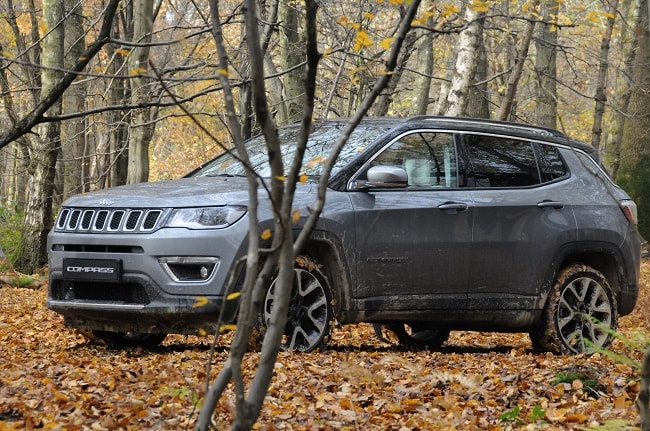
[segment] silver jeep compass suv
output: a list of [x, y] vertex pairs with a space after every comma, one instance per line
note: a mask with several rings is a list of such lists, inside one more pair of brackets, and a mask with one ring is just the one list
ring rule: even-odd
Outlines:
[[[479, 119], [416, 117], [412, 118], [366, 118], [355, 131], [339, 157], [329, 183], [324, 211], [295, 268], [295, 283], [284, 348], [307, 351], [326, 346], [334, 320], [342, 324], [364, 322], [392, 330], [404, 345], [435, 347], [445, 342], [450, 330], [529, 332], [535, 348], [563, 353], [584, 352], [609, 343], [619, 315], [631, 313], [637, 300], [641, 242], [636, 227], [636, 206], [601, 167], [592, 148], [551, 129]], [[191, 333], [214, 328], [221, 311], [227, 320], [235, 319], [236, 301], [224, 301], [225, 285], [231, 273], [237, 278], [242, 269], [235, 264], [246, 252], [248, 229], [247, 187], [242, 166], [230, 154], [222, 154], [181, 179], [123, 186], [72, 197], [64, 203], [49, 237], [49, 288], [47, 306], [63, 315], [67, 326], [91, 330], [114, 345], [156, 345], [169, 333]], [[309, 181], [299, 184], [294, 206], [304, 214], [315, 199], [316, 178], [346, 120], [316, 121], [303, 164]], [[264, 139], [258, 136], [247, 143], [251, 160], [260, 177], [268, 177]], [[279, 129], [286, 160], [291, 160], [300, 125]], [[263, 228], [273, 222], [270, 208], [262, 192], [259, 216]], [[274, 299], [271, 282], [260, 321], [264, 322]], [[198, 298], [208, 298], [205, 306], [195, 307]]]

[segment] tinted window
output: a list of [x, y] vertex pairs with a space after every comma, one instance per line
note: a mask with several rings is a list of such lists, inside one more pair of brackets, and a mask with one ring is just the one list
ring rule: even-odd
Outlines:
[[470, 164], [468, 184], [475, 187], [522, 187], [535, 185], [540, 183], [540, 177], [533, 147], [530, 142], [507, 138], [503, 138], [479, 135], [465, 135], [465, 142]]
[[542, 182], [549, 182], [567, 175], [568, 171], [556, 147], [548, 145], [539, 145], [541, 154], [540, 161], [540, 169], [542, 176]]
[[452, 134], [421, 131], [402, 136], [379, 154], [372, 162], [370, 166], [386, 165], [402, 167], [407, 172], [409, 188], [437, 188], [444, 187], [448, 188], [457, 187], [457, 168], [455, 147]]

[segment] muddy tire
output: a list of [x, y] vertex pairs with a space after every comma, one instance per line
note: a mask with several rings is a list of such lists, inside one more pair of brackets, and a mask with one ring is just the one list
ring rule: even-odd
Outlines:
[[[293, 284], [285, 330], [281, 346], [282, 350], [292, 350], [304, 352], [309, 352], [319, 349], [323, 349], [329, 341], [331, 334], [334, 315], [333, 299], [331, 286], [315, 260], [300, 256], [295, 261]], [[263, 331], [268, 325], [275, 296], [276, 279], [274, 279], [269, 288], [265, 298], [261, 318]]]
[[115, 348], [141, 347], [148, 348], [153, 348], [159, 346], [166, 337], [166, 334], [155, 334], [135, 332], [122, 332], [100, 331], [93, 331], [93, 335], [97, 338], [105, 342], [109, 346]]
[[617, 305], [608, 282], [600, 272], [586, 265], [575, 264], [565, 268], [559, 272], [550, 293], [540, 321], [535, 329], [530, 334], [535, 350], [548, 351], [559, 354], [569, 354], [592, 353], [601, 348], [605, 348], [611, 343], [617, 324]]

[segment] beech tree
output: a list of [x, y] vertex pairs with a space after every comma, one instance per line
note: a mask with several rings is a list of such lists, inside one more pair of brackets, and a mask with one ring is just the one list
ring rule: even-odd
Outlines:
[[[38, 136], [34, 141], [34, 145], [30, 149], [30, 161], [33, 171], [29, 191], [22, 242], [23, 249], [21, 266], [34, 269], [41, 263], [41, 256], [45, 255], [46, 237], [51, 227], [52, 213], [52, 200], [54, 185], [55, 167], [59, 149], [61, 136], [61, 123], [57, 121], [40, 124]], [[57, 0], [44, 0], [43, 5], [44, 16], [48, 31], [43, 41], [43, 58], [42, 85], [40, 99], [45, 99], [61, 79], [63, 67], [64, 50], [63, 3]], [[59, 115], [62, 111], [62, 102], [60, 97], [44, 110], [44, 114], [52, 116]]]

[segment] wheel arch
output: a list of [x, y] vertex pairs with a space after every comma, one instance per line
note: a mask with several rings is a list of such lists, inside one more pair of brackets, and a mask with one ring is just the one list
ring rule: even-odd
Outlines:
[[556, 265], [553, 265], [552, 276], [549, 278], [550, 282], [548, 288], [550, 288], [558, 272], [570, 265], [580, 263], [589, 266], [603, 274], [610, 286], [617, 302], [619, 315], [623, 315], [628, 314], [631, 310], [628, 304], [623, 301], [623, 292], [629, 284], [626, 269], [623, 258], [619, 249], [616, 245], [604, 242], [583, 242], [573, 243], [562, 248]]
[[351, 290], [352, 283], [351, 278], [351, 274], [342, 244], [337, 238], [328, 232], [320, 231], [314, 231], [303, 247], [299, 254], [305, 254], [314, 259], [322, 266], [321, 271], [329, 281], [335, 303], [334, 304], [334, 313], [335, 317], [339, 323], [348, 323], [347, 312], [351, 310], [352, 298]]

